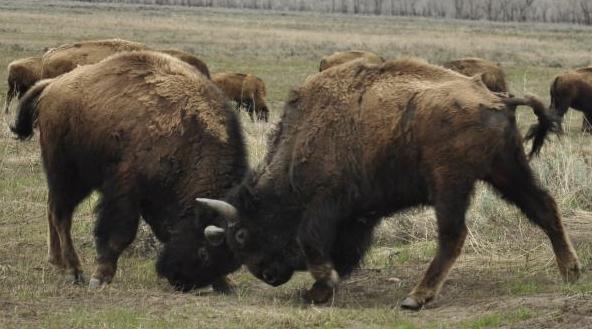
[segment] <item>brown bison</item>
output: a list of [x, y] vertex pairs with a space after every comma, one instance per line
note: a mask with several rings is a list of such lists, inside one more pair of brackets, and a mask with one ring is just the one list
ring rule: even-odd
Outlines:
[[483, 181], [495, 188], [504, 199], [520, 208], [525, 215], [548, 235], [556, 255], [560, 272], [566, 280], [573, 281], [580, 276], [580, 263], [565, 232], [554, 200], [536, 181], [524, 152], [522, 138], [516, 125], [515, 110], [520, 104], [532, 107], [539, 121], [531, 135], [535, 138], [531, 155], [538, 152], [548, 132], [559, 130], [559, 123], [535, 97], [518, 98], [492, 93], [477, 79], [417, 60], [397, 60], [374, 66], [358, 60], [317, 74], [295, 90], [286, 105], [283, 116], [270, 143], [270, 149], [260, 169], [249, 174], [240, 186], [227, 195], [225, 201], [197, 199], [203, 207], [217, 211], [227, 224], [223, 227], [210, 226], [204, 231], [211, 244], [225, 243], [256, 277], [275, 287], [288, 281], [295, 270], [308, 269], [316, 281], [304, 297], [316, 304], [330, 299], [341, 277], [346, 276], [357, 266], [371, 243], [374, 229], [383, 217], [411, 207], [429, 205], [435, 207], [438, 227], [438, 250], [422, 279], [401, 304], [403, 308], [418, 309], [436, 296], [460, 252], [467, 234], [465, 216], [476, 182]]
[[43, 79], [56, 77], [70, 71], [79, 66], [97, 63], [102, 60], [110, 56], [119, 52], [144, 50], [148, 49], [144, 44], [120, 39], [109, 39], [103, 40], [85, 41], [67, 44], [51, 49], [44, 54], [42, 58], [42, 77]]
[[181, 60], [189, 64], [195, 68], [203, 74], [209, 79], [211, 78], [209, 70], [206, 64], [201, 60], [195, 56], [189, 53], [176, 49], [163, 49], [157, 51], [168, 54]]
[[243, 105], [252, 120], [254, 115], [259, 120], [268, 121], [269, 111], [265, 101], [266, 93], [266, 89], [263, 80], [251, 74], [235, 73], [217, 73], [212, 76], [212, 80], [229, 98], [237, 103], [237, 109]]
[[570, 107], [574, 109], [582, 112], [584, 116], [581, 129], [583, 132], [592, 133], [592, 67], [586, 67], [567, 72], [560, 75], [555, 78], [550, 88], [551, 104], [551, 110], [555, 112], [561, 119]]
[[371, 52], [365, 51], [359, 51], [355, 50], [353, 51], [336, 52], [330, 55], [325, 56], [321, 59], [319, 69], [320, 72], [325, 70], [331, 67], [338, 65], [357, 59], [364, 58], [367, 62], [377, 64], [384, 63], [385, 59]]
[[508, 92], [508, 89], [505, 74], [500, 64], [479, 58], [461, 58], [463, 59], [454, 60], [444, 63], [443, 66], [447, 68], [458, 72], [467, 76], [481, 75], [483, 82], [488, 89], [494, 92]]
[[7, 83], [8, 87], [5, 102], [5, 113], [8, 113], [11, 102], [14, 97], [19, 97], [22, 95], [40, 79], [41, 73], [41, 57], [29, 57], [25, 58], [19, 59], [10, 62], [7, 68]]
[[232, 259], [230, 251], [209, 246], [203, 238], [203, 229], [209, 222], [196, 221], [195, 197], [205, 194], [218, 198], [241, 179], [247, 167], [242, 135], [236, 114], [228, 105], [224, 96], [214, 84], [187, 64], [168, 55], [154, 52], [127, 52], [107, 59], [97, 64], [80, 67], [55, 79], [41, 80], [22, 99], [12, 131], [22, 140], [32, 137], [34, 121], [38, 124], [42, 157], [48, 184], [49, 262], [68, 271], [76, 283], [83, 280], [81, 266], [70, 235], [72, 215], [77, 205], [95, 189], [102, 195], [96, 210], [98, 219], [94, 231], [97, 254], [97, 267], [90, 282], [90, 287], [97, 287], [110, 282], [115, 275], [118, 259], [124, 249], [134, 240], [140, 216], [150, 225], [157, 238], [166, 243], [157, 265], [158, 272], [179, 288], [185, 290], [213, 283], [216, 290], [226, 290], [230, 287], [223, 274], [233, 271], [240, 265], [236, 261], [214, 262], [215, 258]]

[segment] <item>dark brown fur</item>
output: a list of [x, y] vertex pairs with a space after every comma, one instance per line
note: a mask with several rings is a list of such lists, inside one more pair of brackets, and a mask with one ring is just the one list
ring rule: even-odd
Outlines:
[[481, 75], [483, 82], [489, 90], [496, 92], [508, 92], [508, 89], [505, 74], [500, 64], [479, 58], [464, 58], [455, 60], [444, 63], [443, 66], [447, 68], [458, 72], [467, 76]]
[[584, 116], [581, 131], [592, 134], [592, 67], [586, 67], [564, 73], [556, 77], [553, 82], [550, 89], [551, 103], [550, 107], [558, 116], [562, 118], [570, 107], [578, 111], [582, 112]]
[[[154, 52], [129, 52], [114, 56], [97, 64], [79, 67], [57, 78], [41, 81], [22, 98], [16, 123], [11, 129], [21, 140], [32, 136], [34, 121], [38, 123], [43, 163], [48, 182], [49, 262], [68, 270], [76, 281], [82, 280], [80, 263], [70, 236], [71, 219], [75, 207], [95, 189], [101, 194], [95, 230], [98, 266], [91, 281], [94, 285], [109, 283], [115, 274], [118, 259], [121, 253], [134, 239], [140, 215], [151, 227], [157, 237], [167, 244], [158, 264], [159, 273], [167, 277], [169, 281], [184, 290], [214, 282], [221, 289], [225, 288], [224, 274], [239, 266], [235, 261], [213, 264], [211, 260], [219, 258], [233, 259], [224, 248], [209, 248], [200, 237], [207, 222], [199, 222], [194, 199], [203, 195], [220, 196], [240, 180], [246, 168], [245, 152], [238, 119], [217, 87], [192, 67], [170, 56]], [[200, 267], [204, 272], [194, 271], [195, 266]]]
[[233, 73], [217, 73], [212, 76], [212, 80], [229, 98], [237, 103], [237, 107], [244, 106], [252, 120], [254, 115], [259, 120], [269, 121], [268, 120], [269, 111], [265, 101], [266, 93], [264, 81], [251, 74]]
[[320, 72], [332, 67], [354, 60], [358, 59], [363, 58], [369, 63], [377, 64], [384, 63], [385, 59], [371, 52], [365, 51], [351, 50], [353, 51], [336, 52], [330, 55], [325, 56], [321, 59], [319, 67]]
[[5, 102], [5, 113], [8, 113], [11, 102], [14, 97], [20, 98], [31, 87], [40, 79], [41, 73], [41, 57], [28, 57], [26, 58], [18, 59], [11, 62], [7, 67], [7, 92]]
[[270, 142], [270, 150], [262, 166], [246, 178], [242, 185], [225, 198], [237, 211], [226, 217], [226, 242], [254, 275], [274, 286], [288, 281], [295, 270], [308, 269], [316, 282], [304, 297], [316, 303], [328, 301], [342, 276], [346, 276], [358, 265], [372, 241], [373, 230], [384, 216], [418, 205], [430, 205], [435, 207], [438, 227], [438, 250], [422, 279], [401, 305], [416, 310], [436, 296], [462, 248], [467, 232], [465, 216], [475, 184], [479, 181], [488, 182], [506, 200], [520, 208], [531, 221], [541, 227], [551, 241], [561, 273], [566, 280], [576, 280], [580, 274], [579, 261], [565, 232], [554, 200], [537, 182], [529, 166], [515, 119], [515, 106], [527, 105], [533, 108], [541, 123], [536, 138], [542, 138], [558, 124], [536, 97], [516, 98], [490, 92], [480, 80], [416, 60], [397, 60], [374, 66], [359, 60], [335, 67], [310, 77], [288, 100], [283, 116]]

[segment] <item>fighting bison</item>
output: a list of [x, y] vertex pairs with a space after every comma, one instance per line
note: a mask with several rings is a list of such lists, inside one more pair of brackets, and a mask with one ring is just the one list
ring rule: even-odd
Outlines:
[[235, 73], [217, 73], [212, 76], [212, 80], [231, 100], [235, 101], [237, 105], [237, 109], [241, 106], [243, 106], [253, 121], [253, 114], [259, 120], [268, 121], [269, 111], [265, 101], [266, 93], [265, 83], [259, 78], [251, 74]]
[[550, 88], [551, 104], [551, 110], [555, 112], [561, 119], [570, 107], [576, 110], [583, 112], [584, 116], [581, 129], [583, 132], [592, 133], [592, 67], [586, 67], [567, 72], [560, 75], [555, 78]]
[[223, 291], [230, 288], [224, 274], [236, 269], [240, 264], [235, 261], [213, 262], [216, 258], [232, 259], [229, 249], [210, 247], [203, 238], [203, 229], [209, 222], [196, 221], [195, 197], [204, 194], [219, 198], [242, 178], [247, 167], [242, 135], [236, 113], [228, 105], [224, 96], [214, 84], [187, 64], [170, 56], [154, 52], [127, 52], [93, 65], [82, 66], [57, 78], [39, 81], [22, 99], [12, 131], [22, 140], [32, 137], [34, 121], [39, 129], [42, 158], [48, 184], [49, 262], [68, 271], [75, 282], [83, 281], [81, 266], [70, 235], [72, 215], [77, 205], [95, 189], [102, 195], [96, 210], [98, 219], [94, 231], [97, 254], [97, 267], [88, 286], [97, 287], [110, 282], [115, 275], [118, 257], [135, 238], [140, 215], [151, 227], [157, 238], [166, 243], [157, 265], [158, 272], [179, 288], [185, 290], [214, 283], [214, 289]]
[[319, 72], [323, 71], [331, 67], [345, 63], [356, 59], [363, 58], [370, 63], [379, 64], [385, 62], [384, 58], [381, 57], [371, 52], [365, 51], [359, 51], [356, 50], [352, 51], [336, 52], [330, 55], [325, 56], [321, 59], [319, 68]]
[[404, 308], [418, 309], [436, 296], [461, 249], [467, 233], [465, 216], [476, 181], [485, 181], [495, 188], [504, 199], [520, 208], [531, 221], [541, 227], [551, 241], [561, 273], [566, 280], [573, 281], [580, 276], [580, 263], [565, 232], [554, 200], [537, 182], [529, 166], [515, 119], [515, 108], [521, 104], [532, 107], [539, 120], [532, 133], [534, 140], [531, 154], [537, 153], [549, 131], [557, 131], [560, 126], [539, 100], [533, 97], [517, 98], [491, 93], [478, 77], [471, 78], [443, 68], [414, 60], [397, 60], [374, 66], [357, 60], [314, 75], [292, 93], [275, 134], [270, 140], [270, 150], [261, 167], [247, 176], [240, 186], [227, 195], [225, 201], [198, 199], [203, 208], [215, 210], [226, 223], [224, 227], [210, 226], [204, 231], [211, 244], [226, 244], [256, 277], [273, 286], [282, 284], [289, 280], [295, 270], [308, 269], [316, 281], [304, 297], [309, 301], [321, 303], [329, 300], [341, 277], [348, 275], [360, 261], [371, 243], [373, 231], [383, 217], [410, 207], [427, 204], [435, 207], [438, 226], [438, 250], [424, 277], [401, 304]]
[[41, 57], [29, 57], [15, 60], [10, 63], [7, 68], [7, 84], [8, 86], [5, 101], [5, 113], [8, 113], [11, 102], [14, 97], [19, 97], [22, 95], [40, 79], [41, 73]]
[[447, 68], [458, 72], [467, 76], [481, 75], [483, 82], [490, 91], [497, 92], [508, 92], [508, 89], [504, 71], [500, 64], [479, 58], [461, 58], [463, 59], [454, 60], [444, 63], [443, 66]]

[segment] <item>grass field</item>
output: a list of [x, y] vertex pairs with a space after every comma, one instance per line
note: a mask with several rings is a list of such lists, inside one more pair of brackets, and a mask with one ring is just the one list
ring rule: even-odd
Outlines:
[[[232, 275], [239, 287], [236, 294], [225, 296], [206, 290], [185, 294], [175, 292], [154, 274], [155, 249], [152, 235], [143, 227], [135, 244], [120, 258], [118, 275], [112, 284], [99, 292], [72, 285], [46, 262], [46, 184], [40, 162], [38, 141], [18, 142], [12, 139], [4, 122], [0, 128], [0, 328], [399, 328], [592, 328], [592, 186], [592, 137], [580, 135], [581, 114], [570, 110], [564, 125], [567, 133], [562, 139], [552, 138], [532, 164], [542, 183], [553, 193], [586, 272], [577, 285], [562, 284], [549, 243], [543, 233], [529, 224], [515, 208], [506, 205], [484, 186], [477, 188], [468, 217], [470, 232], [463, 253], [444, 286], [441, 296], [424, 310], [415, 313], [399, 310], [398, 303], [417, 281], [435, 252], [435, 219], [431, 209], [417, 209], [386, 219], [378, 232], [375, 243], [362, 268], [345, 282], [329, 306], [306, 306], [300, 300], [301, 291], [313, 282], [306, 273], [299, 274], [289, 283], [276, 289], [265, 285], [242, 270]], [[507, 70], [512, 93], [536, 93], [548, 101], [548, 86], [557, 72], [592, 63], [591, 28], [567, 25], [511, 24], [442, 20], [201, 9], [177, 7], [98, 5], [68, 2], [7, 0], [0, 2], [0, 67], [4, 67], [13, 59], [42, 53], [42, 49], [77, 40], [118, 37], [143, 42], [155, 47], [176, 47], [195, 53], [207, 62], [212, 72], [233, 71], [251, 72], [266, 80], [273, 121], [277, 120], [289, 89], [317, 70], [320, 56], [337, 50], [368, 49], [386, 57], [419, 56], [436, 63], [461, 56], [481, 56], [501, 62]], [[74, 220], [73, 234], [87, 277], [93, 268], [92, 208], [98, 197], [94, 195], [80, 205]], [[272, 125], [244, 120], [251, 164], [255, 166], [265, 153], [265, 135]], [[518, 121], [523, 130], [535, 119], [528, 110], [519, 110]], [[5, 95], [6, 85], [1, 83], [0, 94]], [[5, 71], [0, 71], [0, 80], [5, 81]]]

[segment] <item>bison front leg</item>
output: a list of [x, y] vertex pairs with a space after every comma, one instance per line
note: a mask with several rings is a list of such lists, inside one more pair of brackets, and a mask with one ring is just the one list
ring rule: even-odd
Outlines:
[[331, 257], [331, 252], [337, 228], [337, 220], [328, 208], [324, 208], [323, 213], [319, 213], [314, 210], [308, 212], [299, 229], [298, 240], [307, 260], [308, 268], [315, 282], [311, 288], [304, 293], [303, 297], [305, 301], [316, 304], [325, 303], [332, 299], [339, 282], [339, 276], [334, 267]]
[[454, 188], [443, 185], [437, 192], [435, 205], [438, 228], [438, 247], [436, 255], [430, 264], [421, 281], [401, 303], [401, 307], [406, 309], [417, 310], [421, 309], [424, 305], [434, 299], [443, 285], [444, 281], [457, 258], [460, 254], [464, 243], [467, 232], [467, 228], [465, 224], [465, 215], [469, 200], [470, 192], [472, 188], [472, 184], [468, 186], [460, 188]]
[[106, 284], [110, 283], [115, 275], [118, 259], [121, 254], [135, 238], [137, 232], [139, 221], [139, 213], [138, 204], [132, 197], [133, 193], [129, 192], [124, 192], [116, 187], [109, 187], [102, 190], [102, 199], [98, 207], [98, 217], [95, 228], [95, 238], [97, 254], [96, 262], [97, 266], [89, 283], [89, 289], [98, 288]]

